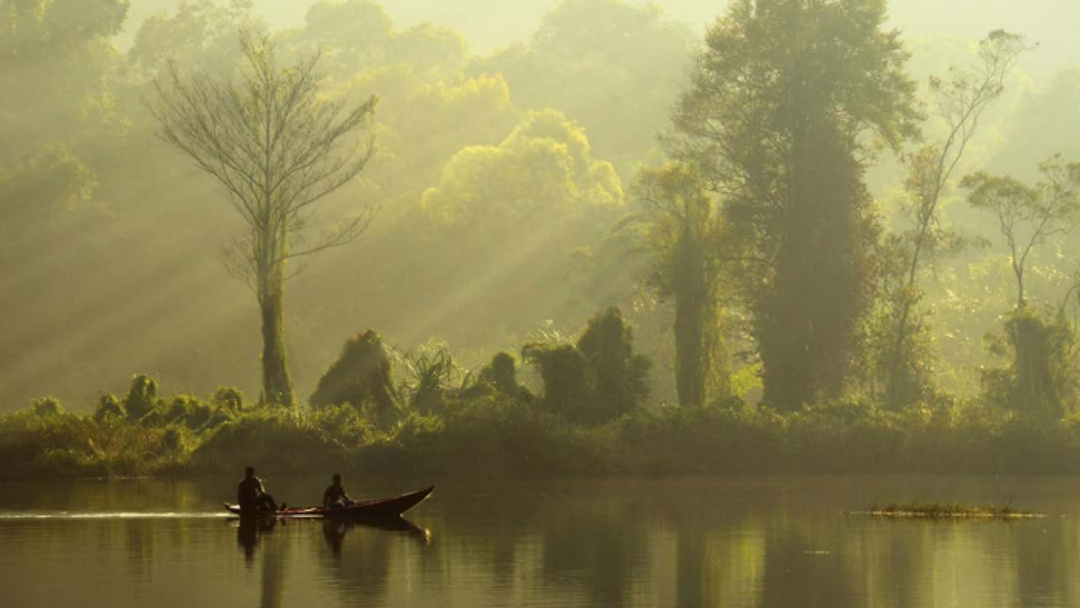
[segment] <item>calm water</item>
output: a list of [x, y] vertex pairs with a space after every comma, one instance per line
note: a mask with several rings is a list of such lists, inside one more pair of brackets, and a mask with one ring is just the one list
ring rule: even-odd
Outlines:
[[[808, 478], [576, 481], [489, 485], [446, 482], [437, 485], [435, 495], [408, 515], [415, 528], [388, 530], [299, 520], [252, 530], [222, 515], [220, 501], [231, 498], [236, 479], [194, 483], [142, 480], [0, 485], [0, 606], [200, 607], [205, 606], [578, 606], [917, 607], [1080, 606], [1080, 479], [818, 477]], [[1011, 503], [1049, 514], [1045, 519], [1008, 522], [893, 521], [849, 514], [876, 502], [914, 500]], [[317, 500], [324, 483], [270, 480], [267, 487], [280, 499], [296, 504]], [[345, 480], [354, 495], [392, 494], [424, 486], [424, 482], [360, 486]]]

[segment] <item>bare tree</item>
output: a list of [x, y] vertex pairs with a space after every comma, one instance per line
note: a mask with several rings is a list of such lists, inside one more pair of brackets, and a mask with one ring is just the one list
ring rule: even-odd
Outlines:
[[918, 289], [919, 272], [940, 253], [953, 248], [959, 243], [958, 237], [940, 224], [941, 202], [948, 192], [950, 182], [980, 124], [984, 112], [1004, 92], [1004, 79], [1020, 54], [1028, 48], [1023, 37], [997, 29], [979, 44], [979, 65], [966, 69], [952, 67], [945, 79], [934, 77], [929, 82], [931, 114], [946, 126], [947, 133], [944, 139], [927, 144], [906, 158], [908, 173], [903, 186], [908, 196], [902, 209], [910, 225], [909, 229], [898, 237], [904, 257], [896, 282], [889, 290], [891, 344], [886, 355], [885, 378], [886, 399], [890, 406], [898, 407], [915, 396], [910, 388], [912, 370], [906, 368], [916, 364], [912, 333], [921, 322], [913, 319], [921, 294]]
[[318, 54], [280, 66], [273, 41], [265, 35], [240, 34], [245, 64], [241, 77], [197, 73], [185, 78], [173, 63], [164, 78], [155, 81], [156, 97], [148, 104], [160, 127], [160, 137], [188, 155], [202, 171], [214, 177], [247, 226], [226, 254], [226, 267], [233, 276], [243, 280], [253, 289], [261, 309], [263, 346], [262, 359], [263, 399], [268, 402], [291, 406], [295, 401], [286, 362], [283, 328], [283, 300], [285, 281], [304, 266], [289, 267], [301, 258], [354, 241], [371, 222], [375, 209], [365, 204], [356, 215], [310, 243], [303, 239], [304, 228], [318, 203], [357, 176], [373, 154], [373, 140], [367, 135], [377, 99], [373, 96], [354, 106], [344, 99], [326, 100], [319, 93]]

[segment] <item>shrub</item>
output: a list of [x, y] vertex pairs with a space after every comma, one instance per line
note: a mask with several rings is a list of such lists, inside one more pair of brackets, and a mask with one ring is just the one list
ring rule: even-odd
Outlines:
[[124, 406], [116, 396], [108, 393], [100, 395], [93, 418], [100, 423], [111, 418], [121, 419], [126, 417], [126, 411]]
[[131, 420], [136, 420], [147, 414], [154, 408], [157, 391], [157, 382], [149, 376], [140, 374], [134, 377], [130, 386], [129, 391], [124, 400], [124, 406], [128, 416]]
[[243, 411], [243, 394], [240, 390], [233, 387], [219, 387], [215, 392], [211, 399], [212, 403], [220, 407], [235, 412]]
[[46, 418], [59, 416], [64, 412], [61, 403], [57, 399], [50, 397], [43, 397], [32, 400], [31, 408], [36, 416], [40, 418]]
[[347, 403], [361, 411], [368, 405], [373, 406], [376, 423], [385, 426], [391, 423], [399, 406], [399, 399], [393, 382], [391, 361], [380, 336], [372, 329], [362, 334], [358, 334], [347, 341], [339, 357], [320, 379], [316, 388], [309, 400], [311, 406], [318, 407]]

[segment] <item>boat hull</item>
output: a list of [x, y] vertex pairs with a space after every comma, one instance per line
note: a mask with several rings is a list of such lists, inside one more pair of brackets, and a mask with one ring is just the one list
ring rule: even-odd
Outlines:
[[384, 498], [358, 502], [349, 506], [334, 508], [315, 506], [289, 508], [276, 511], [242, 511], [238, 505], [229, 503], [223, 504], [229, 512], [242, 517], [310, 518], [378, 521], [396, 518], [427, 499], [434, 490], [434, 485], [424, 489], [390, 498]]

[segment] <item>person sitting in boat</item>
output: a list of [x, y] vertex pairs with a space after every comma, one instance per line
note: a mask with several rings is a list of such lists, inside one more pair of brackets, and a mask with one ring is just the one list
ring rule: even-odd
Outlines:
[[333, 483], [324, 491], [323, 506], [327, 508], [340, 508], [351, 505], [356, 503], [348, 495], [342, 486], [340, 474], [333, 474]]
[[265, 491], [261, 480], [255, 476], [255, 467], [248, 466], [245, 470], [245, 477], [238, 485], [238, 503], [242, 511], [278, 511], [278, 506], [273, 497]]

